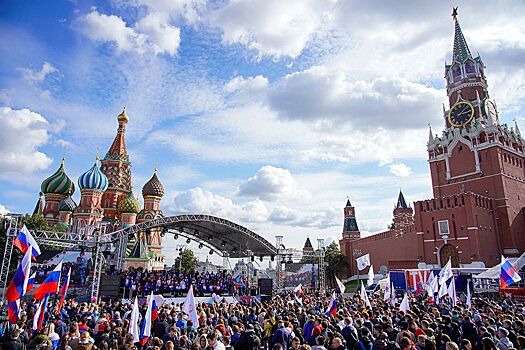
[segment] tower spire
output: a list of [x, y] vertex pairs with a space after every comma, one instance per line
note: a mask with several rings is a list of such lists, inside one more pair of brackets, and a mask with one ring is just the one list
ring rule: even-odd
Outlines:
[[429, 129], [429, 135], [428, 142], [429, 144], [434, 141], [434, 138], [430, 122], [428, 125]]
[[401, 190], [399, 191], [398, 200], [396, 205], [396, 209], [407, 209], [408, 207], [408, 206], [405, 199], [403, 194]]
[[459, 21], [457, 18], [458, 14], [457, 13], [457, 7], [453, 8], [452, 16], [455, 23], [454, 45], [453, 50], [453, 61], [464, 62], [468, 58], [472, 58], [470, 51], [460, 26]]

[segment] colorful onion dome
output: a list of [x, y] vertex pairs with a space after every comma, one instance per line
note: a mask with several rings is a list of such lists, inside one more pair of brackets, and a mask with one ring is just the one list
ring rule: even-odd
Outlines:
[[135, 213], [135, 214], [139, 213], [141, 209], [140, 205], [138, 201], [134, 196], [132, 190], [129, 195], [127, 197], [120, 200], [117, 206], [118, 210], [122, 213]]
[[154, 174], [150, 180], [143, 186], [142, 191], [143, 196], [153, 196], [162, 197], [164, 194], [164, 188], [162, 184], [159, 180], [157, 176], [157, 169], [155, 169]]
[[123, 111], [118, 115], [117, 119], [120, 123], [122, 121], [127, 123], [129, 120], [129, 118], [126, 113], [126, 108], [124, 107]]
[[58, 207], [59, 211], [72, 212], [76, 209], [77, 206], [73, 199], [72, 199], [70, 195], [69, 196], [62, 200], [58, 205]]
[[74, 193], [75, 188], [73, 181], [69, 178], [65, 172], [64, 165], [64, 158], [63, 158], [60, 166], [56, 172], [52, 175], [43, 181], [41, 185], [41, 191], [45, 194], [55, 194], [66, 195]]
[[108, 180], [106, 176], [102, 173], [98, 165], [99, 158], [97, 156], [95, 163], [92, 168], [91, 168], [86, 172], [80, 176], [78, 180], [78, 184], [80, 189], [91, 189], [103, 191], [107, 190], [108, 184]]

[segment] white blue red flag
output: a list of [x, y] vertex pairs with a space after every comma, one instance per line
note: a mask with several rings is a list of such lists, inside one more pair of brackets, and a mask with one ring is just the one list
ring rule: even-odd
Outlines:
[[336, 296], [335, 292], [333, 292], [332, 297], [328, 306], [327, 310], [325, 311], [325, 315], [331, 315], [335, 317], [337, 314], [337, 305]]
[[[143, 321], [140, 334], [140, 342], [143, 347], [147, 342], [151, 334], [152, 322], [153, 322], [152, 318], [153, 308], [154, 302], [153, 293], [152, 291], [149, 299], [148, 297], [147, 304], [147, 308], [144, 320]], [[157, 315], [158, 317], [158, 312]]]
[[300, 284], [294, 288], [294, 291], [295, 295], [299, 297], [300, 296], [303, 294], [302, 284]]
[[49, 297], [46, 295], [40, 304], [34, 316], [33, 321], [32, 329], [33, 331], [44, 328], [43, 327], [45, 314], [48, 300]]
[[504, 288], [514, 284], [522, 280], [519, 274], [511, 263], [506, 259], [502, 256], [501, 268], [500, 275], [500, 287]]
[[71, 273], [71, 268], [69, 268], [68, 274], [67, 274], [63, 284], [59, 292], [60, 299], [58, 304], [57, 306], [57, 310], [59, 313], [64, 304], [68, 288], [69, 288]]
[[15, 324], [18, 322], [20, 310], [20, 299], [15, 300], [15, 301], [8, 303], [8, 320], [10, 324]]
[[9, 303], [21, 298], [26, 292], [29, 278], [30, 274], [31, 264], [31, 251], [27, 250], [20, 264], [14, 274], [12, 280], [8, 286], [6, 290], [5, 297]]
[[38, 244], [25, 225], [24, 225], [18, 235], [13, 242], [14, 246], [18, 248], [24, 253], [26, 253], [30, 246], [32, 249], [32, 254], [34, 259], [41, 254], [40, 248], [39, 248]]
[[48, 295], [57, 293], [59, 289], [59, 284], [61, 275], [62, 265], [62, 260], [49, 274], [42, 284], [37, 288], [33, 296], [35, 299], [40, 300], [44, 298], [44, 297]]
[[26, 292], [27, 292], [33, 289], [34, 284], [36, 276], [36, 272], [34, 272], [28, 279], [27, 289]]

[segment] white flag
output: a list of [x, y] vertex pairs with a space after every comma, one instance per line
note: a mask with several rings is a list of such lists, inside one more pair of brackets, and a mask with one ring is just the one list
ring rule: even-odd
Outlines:
[[370, 265], [370, 267], [368, 273], [367, 286], [372, 286], [370, 285], [374, 284], [374, 276], [373, 265]]
[[441, 298], [445, 296], [446, 294], [447, 296], [447, 287], [446, 283], [442, 283], [438, 292], [438, 297]]
[[446, 264], [442, 269], [439, 274], [440, 280], [440, 284], [445, 284], [453, 275], [452, 269], [451, 266], [451, 259], [449, 259], [449, 260]]
[[409, 302], [407, 293], [405, 293], [404, 297], [400, 305], [399, 309], [405, 313], [410, 310]]
[[467, 282], [467, 291], [466, 300], [466, 304], [470, 310], [471, 307], [472, 309], [471, 297], [470, 288], [470, 284], [471, 283]]
[[338, 287], [341, 294], [342, 294], [345, 292], [345, 288], [346, 289], [344, 284], [339, 280], [337, 276], [335, 276], [336, 283]]
[[456, 306], [457, 304], [457, 299], [455, 285], [454, 279], [452, 279], [452, 280], [447, 291], [448, 294], [452, 300], [453, 306]]
[[390, 298], [391, 290], [390, 281], [390, 277], [388, 274], [383, 298], [384, 301], [388, 301]]
[[189, 319], [193, 322], [193, 327], [199, 327], [198, 318], [196, 307], [197, 307], [194, 296], [193, 291], [193, 285], [191, 285], [186, 298], [183, 305], [182, 310], [184, 312], [189, 315]]
[[368, 254], [366, 254], [356, 259], [357, 265], [358, 270], [362, 270], [368, 266], [370, 266], [370, 255]]
[[370, 302], [366, 291], [362, 281], [361, 280], [361, 284], [360, 297], [365, 303], [366, 306], [371, 307], [371, 303]]
[[130, 320], [129, 329], [129, 333], [133, 335], [133, 342], [136, 343], [140, 341], [139, 334], [139, 325], [138, 325], [140, 313], [138, 303], [137, 297], [135, 297], [135, 301], [134, 302]]
[[439, 280], [437, 276], [435, 276], [432, 280], [430, 284], [430, 288], [429, 289], [431, 290], [432, 294], [435, 293], [437, 293], [439, 290]]
[[392, 282], [391, 284], [391, 288], [390, 286], [391, 292], [391, 304], [394, 308], [396, 304], [396, 293]]

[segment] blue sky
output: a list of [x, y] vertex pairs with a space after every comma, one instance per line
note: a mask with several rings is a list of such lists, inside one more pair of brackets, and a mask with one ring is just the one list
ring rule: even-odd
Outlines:
[[[401, 187], [409, 202], [432, 196], [426, 157], [427, 123], [431, 123], [436, 134], [442, 130], [441, 103], [446, 101], [443, 76], [445, 61], [450, 61], [453, 35], [452, 2], [368, 2], [344, 0], [252, 0], [208, 2], [204, 0], [110, 1], [4, 1], [0, 9], [0, 30], [3, 38], [0, 50], [0, 209], [26, 213], [33, 209], [41, 181], [55, 170], [65, 154], [68, 175], [74, 180], [91, 166], [97, 154], [105, 155], [117, 128], [116, 117], [125, 105], [130, 119], [127, 138], [136, 195], [157, 164], [167, 193], [162, 203], [165, 214], [210, 213], [241, 223], [271, 240], [277, 234], [284, 234], [286, 245], [301, 246], [306, 237], [340, 238], [342, 223], [342, 208], [348, 195], [356, 208], [358, 222], [364, 235], [382, 231], [391, 221], [393, 204]], [[525, 31], [519, 20], [525, 16], [525, 4], [520, 1], [479, 1], [459, 5], [459, 20], [472, 52], [480, 52], [487, 66], [489, 93], [497, 101], [502, 121], [510, 124], [515, 117], [525, 131], [524, 107], [525, 91]]]

